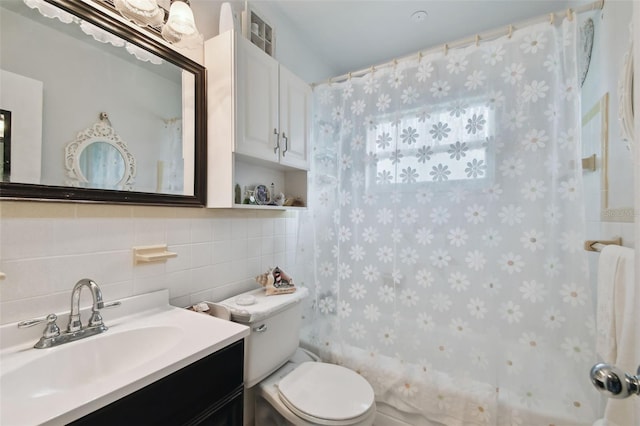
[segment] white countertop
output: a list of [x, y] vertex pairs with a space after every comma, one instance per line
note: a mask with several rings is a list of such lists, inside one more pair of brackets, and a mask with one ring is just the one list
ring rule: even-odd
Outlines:
[[[247, 326], [170, 306], [168, 302], [168, 290], [161, 290], [156, 292], [124, 299], [120, 307], [102, 311], [104, 322], [109, 328], [105, 333], [46, 349], [34, 349], [33, 346], [41, 334], [44, 324], [33, 327], [37, 331], [18, 329], [16, 323], [0, 326], [0, 424], [7, 426], [68, 423], [107, 405], [243, 338], [250, 333]], [[56, 351], [65, 351], [58, 354], [74, 353], [73, 345], [81, 345], [95, 339], [118, 337], [114, 334], [151, 329], [163, 331], [163, 327], [174, 332], [169, 347], [161, 343], [157, 354], [144, 354], [144, 362], [116, 369], [113, 373], [105, 374], [98, 379], [87, 377], [87, 382], [73, 387], [73, 391], [44, 392], [40, 395], [24, 397], [8, 377], [21, 367], [42, 361], [46, 357], [56, 357]], [[76, 352], [90, 357], [92, 345], [88, 344]], [[67, 315], [59, 315], [58, 324], [64, 331]], [[89, 316], [84, 309], [81, 318], [85, 324]], [[136, 347], [137, 352], [151, 349]], [[25, 376], [29, 375], [30, 368], [25, 368]], [[29, 377], [31, 381], [40, 379]]]

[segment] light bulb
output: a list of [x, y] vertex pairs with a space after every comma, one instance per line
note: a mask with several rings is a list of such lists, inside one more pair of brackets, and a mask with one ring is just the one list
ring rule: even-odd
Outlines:
[[200, 35], [196, 27], [192, 10], [187, 3], [180, 0], [174, 0], [171, 5], [168, 19], [162, 30], [162, 36], [168, 41], [175, 44], [184, 45], [191, 44], [199, 39]]
[[161, 25], [164, 19], [164, 11], [158, 7], [156, 0], [114, 0], [114, 5], [121, 15], [139, 25], [144, 26], [148, 25], [153, 26]]

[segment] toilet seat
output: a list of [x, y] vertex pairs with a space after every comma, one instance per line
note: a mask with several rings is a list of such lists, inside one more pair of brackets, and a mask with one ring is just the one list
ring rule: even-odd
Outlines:
[[374, 394], [370, 385], [362, 376], [347, 368], [332, 364], [317, 362], [304, 362], [280, 380], [278, 384], [278, 394], [283, 404], [297, 416], [311, 423], [323, 425], [333, 425], [357, 423], [369, 416], [374, 405]]

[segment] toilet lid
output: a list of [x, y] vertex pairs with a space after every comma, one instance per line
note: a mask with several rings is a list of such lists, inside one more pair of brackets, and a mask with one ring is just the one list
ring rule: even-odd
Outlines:
[[319, 362], [304, 362], [281, 380], [278, 385], [280, 398], [290, 409], [303, 418], [308, 417], [333, 421], [352, 419], [366, 414], [374, 402], [374, 392], [370, 385], [362, 376], [351, 370], [337, 365]]

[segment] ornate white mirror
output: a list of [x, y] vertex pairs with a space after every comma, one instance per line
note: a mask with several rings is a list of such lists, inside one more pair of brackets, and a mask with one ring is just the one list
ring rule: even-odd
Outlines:
[[127, 145], [113, 129], [107, 114], [103, 112], [96, 123], [78, 133], [76, 139], [68, 143], [65, 147], [65, 167], [68, 179], [65, 183], [69, 186], [101, 189], [124, 190], [132, 190], [136, 173], [136, 162]]

